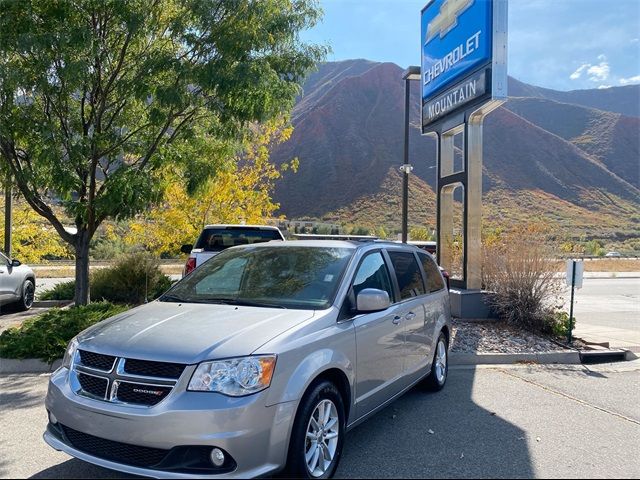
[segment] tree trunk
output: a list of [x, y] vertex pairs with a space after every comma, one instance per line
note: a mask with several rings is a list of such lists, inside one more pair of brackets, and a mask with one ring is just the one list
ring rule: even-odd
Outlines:
[[76, 276], [75, 283], [75, 295], [74, 300], [76, 305], [87, 305], [90, 301], [89, 268], [89, 244], [90, 240], [88, 231], [84, 230], [79, 230], [77, 234], [77, 240], [75, 246]]

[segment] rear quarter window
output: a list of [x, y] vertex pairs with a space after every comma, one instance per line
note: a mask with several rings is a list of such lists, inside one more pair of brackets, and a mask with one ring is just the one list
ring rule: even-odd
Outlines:
[[423, 266], [424, 271], [426, 276], [426, 284], [427, 292], [430, 293], [438, 291], [444, 289], [445, 287], [443, 280], [438, 267], [432, 258], [428, 255], [420, 253], [418, 255]]
[[408, 252], [388, 251], [389, 256], [393, 265], [399, 286], [401, 299], [405, 299], [425, 294], [425, 290], [422, 277], [419, 266], [412, 252]]

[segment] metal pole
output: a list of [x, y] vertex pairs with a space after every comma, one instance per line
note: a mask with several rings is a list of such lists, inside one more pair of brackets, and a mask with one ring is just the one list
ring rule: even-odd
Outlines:
[[572, 272], [571, 291], [570, 312], [568, 336], [568, 344], [571, 344], [572, 340], [573, 316], [574, 295], [575, 285], [576, 266], [576, 262], [574, 259], [572, 262]]
[[409, 138], [409, 112], [410, 90], [410, 81], [407, 77], [405, 80], [405, 103], [404, 148], [403, 182], [402, 193], [402, 242], [407, 244], [408, 236], [408, 204], [409, 182], [409, 160], [408, 156]]
[[11, 258], [12, 254], [11, 248], [12, 240], [11, 236], [12, 232], [12, 187], [10, 177], [7, 177], [5, 185], [5, 216], [4, 247], [4, 251], [7, 257]]

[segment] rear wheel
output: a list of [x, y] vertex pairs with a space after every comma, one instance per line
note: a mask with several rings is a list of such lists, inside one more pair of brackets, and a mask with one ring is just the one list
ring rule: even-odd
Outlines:
[[22, 291], [22, 295], [16, 306], [19, 311], [25, 311], [30, 309], [33, 305], [34, 300], [35, 296], [35, 286], [32, 280], [26, 280], [23, 284]]
[[331, 478], [336, 470], [341, 456], [345, 432], [345, 412], [343, 400], [338, 390], [331, 382], [322, 381], [310, 389], [305, 395], [299, 407], [294, 424], [289, 450], [286, 470], [286, 474], [294, 476], [298, 478], [318, 479]]
[[446, 336], [444, 332], [440, 332], [436, 346], [429, 376], [423, 382], [424, 386], [429, 390], [434, 391], [438, 391], [442, 389], [446, 382], [448, 374], [448, 344]]

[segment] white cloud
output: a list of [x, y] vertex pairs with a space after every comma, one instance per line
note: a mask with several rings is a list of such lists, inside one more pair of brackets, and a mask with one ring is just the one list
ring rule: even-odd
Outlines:
[[609, 64], [605, 55], [601, 54], [597, 57], [600, 63], [596, 65], [592, 65], [587, 69], [587, 73], [589, 76], [589, 80], [596, 82], [606, 81], [609, 77], [610, 72], [610, 68]]
[[590, 81], [597, 82], [601, 82], [607, 80], [609, 77], [610, 71], [610, 67], [605, 54], [601, 54], [597, 57], [600, 62], [599, 64], [584, 63], [577, 68], [569, 77], [572, 80], [580, 79], [585, 71]]
[[626, 85], [640, 83], [640, 75], [638, 75], [628, 78], [620, 78], [618, 82], [622, 85]]
[[583, 71], [587, 68], [591, 66], [591, 64], [585, 63], [579, 67], [571, 74], [569, 78], [573, 80], [579, 79], [581, 76]]
[[599, 84], [598, 89], [607, 89], [613, 87], [610, 85], [600, 85]]

